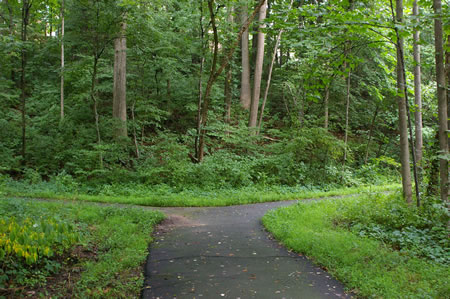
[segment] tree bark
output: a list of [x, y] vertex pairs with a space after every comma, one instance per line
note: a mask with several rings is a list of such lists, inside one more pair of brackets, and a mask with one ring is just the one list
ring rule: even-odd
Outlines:
[[131, 108], [131, 114], [133, 125], [133, 142], [134, 140], [136, 158], [140, 159], [140, 155], [139, 146], [137, 140], [136, 126], [135, 117], [135, 107], [136, 101], [134, 101]]
[[[94, 56], [94, 61], [91, 79], [91, 87], [90, 96], [93, 103], [93, 108], [95, 120], [96, 135], [97, 139], [97, 144], [100, 145], [101, 143], [101, 138], [99, 122], [98, 106], [98, 102], [96, 98], [96, 88], [97, 74], [98, 66], [99, 54], [98, 56], [97, 53]], [[100, 152], [99, 157], [100, 168], [103, 168], [103, 159], [102, 152], [101, 154]]]
[[226, 69], [225, 88], [224, 87], [225, 105], [225, 123], [230, 124], [231, 120], [231, 113], [232, 93], [232, 69], [231, 65], [228, 65]]
[[62, 0], [61, 5], [61, 68], [60, 89], [60, 113], [61, 121], [64, 117], [64, 69], [65, 65], [64, 48], [64, 44], [65, 24], [65, 19], [64, 12], [65, 0]]
[[[447, 36], [446, 55], [446, 65], [445, 70], [447, 78], [447, 90], [450, 88], [450, 35]], [[448, 103], [450, 100], [450, 92], [447, 91], [447, 112], [447, 116], [449, 116], [450, 114], [450, 105], [448, 105]], [[450, 128], [450, 119], [448, 119], [447, 129], [448, 128]]]
[[[422, 107], [421, 84], [421, 75], [420, 38], [420, 30], [416, 29], [413, 35], [414, 43], [413, 48], [414, 64], [415, 62], [414, 71], [414, 82], [415, 108], [415, 136], [416, 158], [417, 163], [421, 168], [423, 142], [422, 131]], [[415, 0], [413, 4], [413, 15], [418, 18], [419, 14], [419, 7], [416, 0]]]
[[[241, 65], [242, 63], [241, 81], [240, 102], [243, 109], [247, 110], [250, 108], [251, 100], [250, 70], [249, 49], [249, 32], [248, 27], [244, 32], [242, 36], [241, 43]], [[247, 5], [241, 6], [241, 19], [243, 25], [248, 18], [247, 8], [248, 9]]]
[[[214, 83], [223, 71], [228, 64], [236, 48], [241, 40], [244, 31], [248, 29], [249, 24], [250, 24], [261, 7], [265, 2], [265, 0], [260, 0], [259, 4], [255, 8], [252, 14], [247, 20], [242, 27], [238, 34], [235, 44], [231, 47], [229, 52], [225, 56], [222, 61], [221, 65], [217, 71], [215, 71], [215, 65], [217, 62], [217, 55], [213, 55], [213, 66], [205, 90], [204, 97], [201, 114], [201, 121], [200, 126], [198, 129], [199, 133], [198, 152], [196, 158], [197, 162], [202, 162], [204, 155], [204, 140], [206, 132], [205, 128], [207, 123], [207, 114], [209, 105], [210, 97], [211, 90]], [[212, 8], [215, 0], [209, 0], [208, 5], [210, 8], [211, 21], [214, 20], [213, 29], [215, 26], [215, 22], [214, 15]], [[215, 39], [215, 43], [218, 42], [217, 31], [216, 27]], [[218, 47], [214, 46], [216, 52]]]
[[255, 64], [254, 85], [252, 99], [250, 109], [249, 128], [255, 128], [257, 125], [257, 120], [259, 104], [260, 93], [262, 73], [263, 69], [264, 52], [265, 40], [265, 35], [263, 31], [265, 27], [264, 21], [266, 16], [267, 6], [267, 1], [264, 1], [259, 12], [259, 22], [258, 41], [256, 59]]
[[369, 156], [370, 143], [371, 143], [372, 138], [373, 130], [375, 126], [375, 122], [378, 114], [379, 109], [379, 105], [377, 105], [372, 120], [370, 127], [368, 136], [368, 140], [366, 148], [366, 152], [365, 157], [364, 164], [367, 164]]
[[124, 16], [124, 18], [121, 25], [121, 29], [119, 35], [114, 42], [115, 51], [114, 62], [114, 79], [113, 102], [113, 118], [118, 119], [117, 126], [115, 133], [115, 137], [127, 137], [127, 120], [126, 97], [126, 62], [127, 56], [126, 52], [127, 48], [126, 41], [126, 21]]
[[[225, 105], [225, 114], [224, 112], [225, 119], [225, 123], [230, 124], [231, 120], [231, 115], [232, 93], [232, 66], [231, 61], [226, 68], [225, 72], [226, 72], [224, 91]], [[228, 13], [228, 22], [230, 25], [234, 23], [233, 12], [234, 12], [233, 7], [230, 7], [230, 9]]]
[[[8, 11], [8, 21], [5, 16], [4, 21], [8, 23], [9, 33], [11, 40], [14, 40], [15, 36], [14, 15], [13, 7], [10, 4], [8, 0], [4, 0], [4, 2]], [[14, 66], [16, 61], [16, 57], [14, 55], [10, 55], [10, 77], [12, 82], [15, 83], [15, 70]]]
[[22, 161], [25, 165], [26, 157], [26, 75], [27, 53], [26, 45], [27, 39], [27, 31], [29, 22], [30, 10], [32, 5], [29, 0], [23, 0], [22, 5], [21, 37], [22, 44], [21, 47], [21, 76], [20, 80], [21, 96], [20, 95], [22, 110], [21, 108], [22, 132], [22, 150], [21, 148]]
[[[272, 56], [271, 64], [270, 64], [268, 77], [266, 86], [262, 105], [258, 124], [258, 128], [257, 135], [259, 135], [262, 125], [262, 120], [266, 103], [271, 82], [272, 73], [278, 50], [280, 44], [281, 38], [283, 31], [281, 28], [277, 36], [276, 42]], [[292, 8], [293, 0], [291, 0], [288, 11]], [[286, 17], [285, 20], [286, 22]]]
[[344, 146], [344, 160], [343, 164], [345, 165], [347, 158], [348, 139], [349, 127], [349, 116], [350, 96], [351, 76], [351, 71], [349, 67], [349, 69], [347, 79], [347, 85], [346, 104], [346, 108], [345, 127]]
[[324, 128], [328, 130], [329, 122], [329, 96], [331, 81], [325, 88], [324, 106]]
[[199, 139], [200, 139], [202, 119], [201, 118], [203, 99], [203, 68], [205, 60], [205, 49], [204, 38], [205, 30], [203, 24], [203, 4], [201, 1], [199, 5], [200, 15], [199, 22], [200, 34], [202, 53], [199, 70], [198, 89], [197, 115], [197, 123], [196, 129], [197, 129], [196, 133], [194, 148], [195, 146], [195, 156], [198, 162], [198, 158], [200, 154], [199, 151]]
[[[436, 72], [438, 106], [439, 124], [439, 134], [440, 154], [443, 156], [448, 156], [449, 152], [448, 145], [448, 124], [446, 88], [446, 83], [444, 63], [443, 31], [442, 18], [442, 5], [440, 0], [434, 0], [433, 3], [434, 13], [436, 14], [434, 22], [435, 40], [435, 50]], [[444, 157], [440, 157], [440, 192], [441, 200], [445, 202], [448, 200], [448, 162]]]
[[[397, 94], [398, 92], [397, 99], [399, 115], [400, 147], [401, 172], [402, 176], [403, 195], [406, 201], [410, 204], [412, 203], [412, 190], [410, 165], [408, 137], [407, 114], [405, 102], [404, 85], [405, 85], [404, 78], [402, 61], [403, 45], [403, 38], [398, 38], [397, 45]], [[396, 19], [397, 23], [402, 23], [403, 19], [403, 0], [396, 0]]]

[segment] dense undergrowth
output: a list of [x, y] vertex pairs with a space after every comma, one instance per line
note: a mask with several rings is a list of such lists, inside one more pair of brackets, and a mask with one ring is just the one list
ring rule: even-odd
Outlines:
[[359, 296], [383, 298], [446, 298], [450, 292], [450, 275], [449, 260], [450, 256], [447, 223], [449, 217], [447, 209], [441, 204], [430, 200], [420, 208], [408, 207], [402, 200], [400, 195], [386, 195], [378, 194], [327, 201], [300, 203], [296, 205], [271, 211], [264, 216], [263, 223], [271, 233], [288, 247], [312, 258], [339, 279], [345, 283], [347, 287]]
[[[0, 295], [21, 297], [33, 294], [37, 296], [60, 298], [74, 297], [79, 298], [105, 298], [129, 298], [138, 297], [143, 281], [141, 265], [145, 260], [153, 226], [164, 218], [160, 212], [133, 208], [103, 207], [94, 205], [75, 203], [62, 203], [0, 198], [0, 260], [2, 265], [0, 269]], [[49, 285], [49, 277], [58, 276], [60, 271], [69, 271], [73, 278], [69, 274], [68, 283]], [[75, 254], [76, 249], [85, 255]]]
[[[275, 131], [271, 133], [277, 140], [265, 142], [261, 136], [250, 136], [246, 130], [215, 136], [221, 143], [222, 149], [209, 149], [203, 163], [194, 163], [189, 159], [190, 143], [181, 136], [168, 133], [157, 136], [147, 145], [141, 148], [140, 158], [130, 158], [128, 148], [119, 144], [109, 147], [79, 150], [67, 160], [61, 161], [63, 167], [59, 169], [51, 162], [40, 167], [27, 167], [14, 172], [11, 168], [0, 175], [0, 193], [12, 196], [76, 199], [94, 201], [128, 203], [158, 206], [218, 206], [324, 196], [336, 194], [328, 191], [339, 189], [346, 194], [360, 192], [362, 186], [378, 185], [375, 190], [386, 190], [380, 186], [399, 182], [398, 164], [391, 158], [382, 156], [371, 160], [366, 164], [354, 158], [353, 152], [349, 150], [347, 154], [347, 166], [343, 166], [344, 146], [341, 140], [322, 128], [305, 128], [298, 131], [286, 132]], [[103, 158], [99, 166], [99, 156]], [[17, 174], [8, 176], [8, 172]], [[396, 187], [391, 185], [388, 190]]]
[[[34, 185], [49, 181], [57, 192], [88, 194], [94, 195], [120, 189], [124, 192], [137, 192], [136, 189], [156, 189], [164, 186], [176, 192], [195, 189], [207, 190], [230, 189], [237, 189], [255, 186], [304, 186], [330, 190], [336, 187], [382, 184], [397, 178], [399, 164], [392, 159], [384, 156], [372, 159], [367, 164], [360, 160], [363, 153], [356, 154], [348, 148], [346, 159], [346, 167], [343, 166], [344, 152], [345, 147], [342, 141], [323, 128], [308, 128], [283, 132], [273, 130], [269, 141], [260, 136], [250, 136], [247, 128], [241, 128], [228, 135], [219, 131], [215, 137], [218, 143], [217, 148], [208, 148], [207, 153], [202, 163], [195, 163], [189, 158], [192, 153], [191, 137], [163, 132], [147, 141], [146, 145], [141, 146], [139, 159], [129, 154], [134, 150], [130, 144], [106, 144], [94, 147], [85, 147], [75, 150], [68, 147], [60, 153], [54, 153], [53, 159], [48, 159], [52, 152], [40, 152], [30, 164], [3, 163], [0, 158], [0, 175], [3, 174], [5, 180], [9, 177], [22, 182]], [[120, 188], [113, 187], [120, 184]]]

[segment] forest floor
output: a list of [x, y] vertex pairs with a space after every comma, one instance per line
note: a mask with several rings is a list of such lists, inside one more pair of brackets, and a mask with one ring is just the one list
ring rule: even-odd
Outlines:
[[351, 298], [349, 294], [345, 293], [343, 285], [334, 279], [325, 271], [314, 264], [304, 256], [290, 252], [270, 237], [261, 224], [261, 217], [270, 209], [293, 204], [297, 201], [289, 201], [225, 207], [203, 208], [159, 208], [169, 217], [160, 224], [155, 234], [146, 266], [146, 277], [142, 298], [291, 298]]

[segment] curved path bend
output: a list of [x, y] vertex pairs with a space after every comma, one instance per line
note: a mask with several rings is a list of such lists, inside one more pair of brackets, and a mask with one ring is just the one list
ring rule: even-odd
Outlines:
[[263, 227], [260, 220], [266, 211], [273, 208], [290, 205], [294, 201], [212, 208], [164, 208], [160, 209], [168, 215], [168, 219], [160, 225], [155, 234], [155, 239], [150, 248], [150, 254], [147, 261], [145, 283], [142, 295], [145, 299], [198, 298], [212, 299], [217, 298], [299, 299], [330, 298], [351, 298], [344, 291], [343, 285], [334, 279], [326, 272], [301, 255], [290, 252], [273, 240]]

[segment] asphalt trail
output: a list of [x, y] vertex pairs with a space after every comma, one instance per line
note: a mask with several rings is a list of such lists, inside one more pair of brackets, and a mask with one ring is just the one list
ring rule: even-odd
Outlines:
[[155, 235], [155, 239], [150, 248], [150, 253], [146, 266], [146, 278], [142, 295], [144, 299], [191, 298], [251, 298], [272, 299], [292, 298], [296, 299], [331, 298], [351, 298], [344, 291], [343, 285], [331, 277], [328, 273], [316, 266], [305, 257], [289, 252], [270, 237], [261, 224], [260, 219], [268, 209], [289, 205], [295, 203], [291, 201], [238, 206], [211, 208], [160, 208], [170, 217], [160, 225]]

